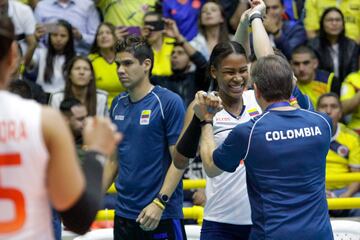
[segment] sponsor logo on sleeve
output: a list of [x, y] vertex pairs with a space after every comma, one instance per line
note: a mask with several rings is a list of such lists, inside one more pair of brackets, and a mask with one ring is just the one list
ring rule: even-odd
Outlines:
[[123, 121], [124, 119], [124, 115], [115, 115], [114, 119], [116, 120]]

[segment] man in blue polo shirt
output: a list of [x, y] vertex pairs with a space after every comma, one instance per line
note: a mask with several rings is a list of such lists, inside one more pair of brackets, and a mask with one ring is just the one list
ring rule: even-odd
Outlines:
[[183, 171], [176, 169], [172, 162], [172, 152], [181, 130], [185, 111], [181, 98], [168, 90], [160, 87], [151, 85], [149, 79], [153, 64], [153, 53], [148, 44], [136, 37], [129, 37], [117, 46], [116, 61], [118, 65], [118, 72], [119, 78], [128, 91], [121, 94], [114, 99], [110, 111], [110, 117], [124, 137], [124, 141], [118, 146], [118, 176], [115, 183], [117, 191], [116, 212], [114, 227], [114, 238], [130, 240], [165, 239], [186, 239], [185, 233], [182, 221], [182, 201], [183, 201], [181, 180]]
[[252, 68], [251, 72], [256, 98], [264, 113], [246, 123], [237, 125], [224, 142], [215, 151], [215, 145], [211, 123], [215, 111], [208, 111], [209, 107], [215, 109], [219, 107], [220, 101], [217, 97], [205, 96], [203, 92], [197, 93], [196, 98], [195, 113], [203, 123], [200, 145], [200, 152], [206, 173], [211, 177], [217, 176], [223, 171], [234, 172], [241, 160], [245, 160], [248, 191], [251, 206], [253, 226], [249, 239], [285, 239], [300, 240], [307, 239], [328, 240], [333, 238], [328, 212], [325, 190], [325, 161], [331, 138], [331, 120], [325, 115], [291, 107], [288, 101], [292, 90], [292, 73], [290, 65], [282, 58], [272, 55], [260, 59]]

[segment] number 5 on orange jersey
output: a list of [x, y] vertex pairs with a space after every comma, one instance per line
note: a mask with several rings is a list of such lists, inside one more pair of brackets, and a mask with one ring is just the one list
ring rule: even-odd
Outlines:
[[[24, 225], [26, 217], [25, 206], [25, 200], [22, 192], [14, 188], [8, 188], [1, 185], [1, 174], [0, 176], [0, 201], [5, 200], [3, 199], [10, 200], [14, 205], [14, 209], [15, 211], [14, 218], [8, 221], [0, 221], [0, 233], [10, 233], [14, 231], [18, 230]], [[0, 168], [12, 167], [21, 164], [21, 159], [19, 154], [4, 154], [0, 156]]]

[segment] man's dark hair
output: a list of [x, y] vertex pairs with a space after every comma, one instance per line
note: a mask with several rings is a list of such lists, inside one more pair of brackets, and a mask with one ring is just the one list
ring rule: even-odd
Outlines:
[[10, 47], [12, 43], [15, 39], [14, 26], [10, 18], [3, 16], [5, 17], [0, 17], [0, 60], [3, 60], [7, 55], [10, 49]]
[[305, 45], [301, 45], [297, 47], [293, 50], [291, 55], [294, 56], [296, 54], [309, 54], [313, 59], [317, 57], [313, 49]]
[[154, 55], [152, 50], [150, 46], [143, 38], [136, 36], [131, 35], [127, 37], [122, 41], [117, 42], [116, 46], [115, 48], [117, 53], [123, 52], [127, 52], [132, 54], [141, 64], [143, 63], [145, 59], [150, 59], [151, 61], [151, 67], [149, 73], [150, 77], [152, 71], [154, 60]]
[[260, 92], [263, 98], [267, 101], [276, 101], [288, 99], [290, 98], [293, 88], [292, 80], [293, 74], [291, 67], [287, 61], [287, 60], [280, 57], [276, 55], [268, 55], [270, 56], [263, 57], [257, 60], [252, 67], [251, 72], [251, 77], [253, 81], [256, 85]]
[[337, 94], [333, 92], [328, 92], [330, 93], [326, 93], [322, 95], [318, 98], [317, 105], [318, 106], [319, 106], [322, 100], [327, 97], [334, 97], [339, 105], [341, 109], [342, 107], [341, 102], [339, 97], [338, 94]]
[[14, 80], [10, 82], [9, 87], [8, 86], [9, 91], [22, 97], [22, 98], [29, 99], [33, 99], [33, 95], [32, 90], [28, 83], [22, 80]]
[[71, 111], [72, 107], [82, 105], [82, 103], [77, 99], [73, 97], [68, 97], [70, 98], [65, 98], [61, 103], [59, 108], [62, 113], [66, 115], [71, 115], [72, 113]]

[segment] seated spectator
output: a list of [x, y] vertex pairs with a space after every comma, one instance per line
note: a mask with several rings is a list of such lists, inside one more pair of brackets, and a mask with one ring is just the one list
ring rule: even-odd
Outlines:
[[[306, 0], [281, 0], [281, 4], [283, 5], [284, 10], [282, 14], [282, 19], [285, 20], [296, 21], [300, 21], [301, 24], [303, 24], [304, 12], [304, 1]], [[240, 17], [244, 11], [246, 11], [249, 7], [249, 1], [247, 0], [241, 0], [236, 2], [238, 2], [238, 4], [235, 12], [232, 16], [230, 20], [230, 24], [235, 31], [240, 21]], [[221, 0], [221, 2], [227, 2], [227, 0]]]
[[333, 7], [337, 7], [343, 12], [345, 16], [345, 20], [346, 36], [360, 44], [360, 4], [359, 0], [323, 0], [305, 0], [305, 13], [306, 11], [304, 22], [307, 33], [309, 39], [313, 38], [319, 35], [320, 25], [320, 21], [321, 17], [326, 9]]
[[67, 0], [48, 0], [44, 1], [40, 1], [37, 5], [35, 9], [35, 16], [38, 22], [45, 26], [50, 23], [52, 23], [60, 19], [63, 19], [69, 22], [73, 26], [72, 30], [74, 35], [76, 51], [80, 54], [87, 55], [94, 40], [95, 34], [97, 28], [100, 23], [100, 18], [97, 10], [92, 0], [83, 0], [79, 1]]
[[201, 11], [199, 18], [199, 32], [197, 36], [190, 42], [193, 47], [198, 51], [202, 53], [207, 60], [208, 60], [213, 49], [216, 44], [220, 42], [229, 41], [229, 37], [228, 30], [225, 17], [225, 14], [220, 4], [215, 1], [211, 0], [202, 6]]
[[340, 84], [336, 78], [333, 73], [331, 73], [318, 69], [318, 61], [314, 52], [312, 49], [306, 46], [299, 46], [293, 51], [291, 61], [292, 68], [297, 79], [297, 85], [301, 92], [306, 95], [309, 96], [312, 103], [315, 107], [320, 96], [331, 91], [340, 94]]
[[[165, 87], [181, 96], [186, 107], [193, 100], [195, 93], [199, 90], [207, 90], [208, 86], [205, 80], [205, 74], [207, 66], [207, 62], [200, 52], [196, 51], [183, 36], [182, 36], [177, 28], [175, 21], [170, 19], [165, 19], [165, 32], [173, 37], [176, 41], [174, 48], [171, 54], [171, 66], [173, 74], [170, 76], [159, 77], [161, 76], [153, 76], [151, 80], [155, 84]], [[196, 70], [191, 70], [192, 64], [193, 62], [196, 66]]]
[[119, 79], [117, 71], [117, 66], [115, 62], [115, 51], [114, 47], [116, 42], [115, 30], [114, 26], [110, 23], [101, 23], [97, 31], [95, 40], [91, 49], [89, 57], [90, 60], [94, 69], [96, 87], [105, 91], [109, 93], [108, 102], [108, 107], [110, 106], [113, 99], [117, 95], [126, 90], [122, 84]]
[[163, 13], [164, 17], [174, 19], [178, 27], [181, 34], [190, 42], [198, 33], [198, 17], [200, 13], [201, 6], [207, 1], [203, 0], [191, 0], [189, 1], [163, 1], [162, 4]]
[[267, 9], [266, 14], [264, 21], [264, 26], [270, 37], [274, 46], [283, 52], [287, 59], [291, 59], [291, 51], [298, 46], [306, 43], [306, 33], [304, 28], [302, 24], [297, 21], [283, 20], [284, 8], [282, 0], [265, 0], [266, 8]]
[[87, 116], [88, 118], [88, 114], [86, 106], [82, 104], [79, 100], [73, 97], [69, 97], [62, 100], [59, 106], [59, 110], [61, 111], [64, 116], [67, 123], [71, 131], [76, 145], [76, 149], [78, 154], [79, 159], [82, 163], [83, 157], [85, 152], [82, 147], [83, 145], [82, 130], [83, 132], [84, 123]]
[[[342, 115], [342, 110], [340, 101], [337, 95], [333, 93], [330, 93], [323, 95], [319, 98], [317, 110], [328, 114], [331, 118], [333, 122], [333, 137], [331, 142], [329, 151], [326, 158], [326, 175], [354, 172], [360, 172], [360, 139], [358, 135], [343, 124], [339, 122]], [[342, 198], [355, 197], [360, 197], [360, 182], [354, 182], [349, 184], [339, 183], [327, 183], [326, 186], [328, 197], [338, 197]], [[352, 210], [345, 215], [349, 216], [360, 216], [360, 210]]]
[[90, 61], [86, 58], [81, 56], [77, 56], [72, 59], [69, 64], [65, 72], [66, 84], [64, 89], [60, 91], [54, 93], [50, 95], [49, 105], [59, 109], [62, 100], [71, 97], [77, 98], [81, 103], [86, 106], [89, 117], [96, 115], [101, 116], [108, 115], [107, 102], [107, 93], [101, 90], [97, 90], [95, 84], [95, 80], [93, 68]]
[[360, 71], [356, 72], [358, 73], [353, 73], [349, 75], [348, 76], [342, 84], [341, 89], [341, 101], [343, 109], [344, 114], [349, 115], [350, 119], [347, 125], [350, 128], [354, 130], [359, 134], [360, 134], [360, 82]]
[[36, 21], [32, 9], [28, 6], [18, 1], [6, 0], [0, 0], [0, 15], [6, 15], [10, 17], [14, 25], [16, 37], [25, 53], [24, 56], [24, 64], [27, 65], [30, 63], [32, 57], [33, 51], [36, 47], [35, 30]]
[[313, 39], [309, 43], [310, 47], [313, 48], [317, 55], [319, 60], [319, 68], [330, 72], [334, 72], [335, 76], [342, 82], [350, 72], [354, 72], [358, 69], [359, 65], [358, 59], [359, 55], [359, 47], [356, 42], [346, 37], [345, 35], [344, 16], [338, 8], [333, 7], [325, 10], [320, 21], [320, 29], [319, 36]]
[[69, 23], [63, 20], [59, 20], [56, 25], [52, 32], [49, 33], [48, 37], [49, 47], [45, 48], [41, 47], [36, 49], [31, 63], [27, 69], [26, 69], [28, 73], [36, 74], [36, 83], [42, 87], [44, 91], [48, 93], [52, 93], [60, 90], [64, 88], [65, 84], [64, 76], [63, 72], [64, 68], [69, 61], [75, 56], [75, 52], [74, 48], [73, 39], [72, 27]]
[[159, 76], [169, 76], [172, 74], [171, 67], [170, 57], [173, 49], [175, 40], [171, 38], [164, 33], [164, 22], [161, 13], [155, 12], [147, 12], [144, 17], [144, 26], [142, 29], [142, 36], [146, 39], [147, 43], [151, 46], [154, 54], [154, 62], [152, 71], [152, 75]]
[[153, 9], [150, 8], [155, 5], [156, 0], [124, 0], [120, 1], [106, 0], [93, 0], [96, 4], [96, 5], [100, 10], [103, 16], [105, 22], [111, 23], [115, 26], [143, 26], [143, 18], [145, 13]]

